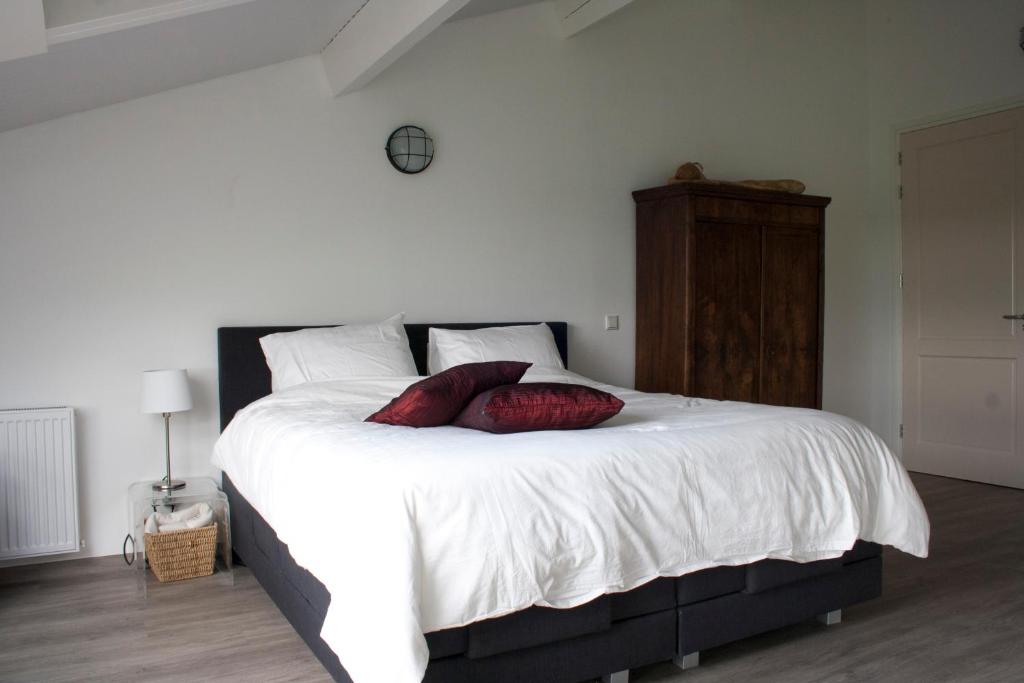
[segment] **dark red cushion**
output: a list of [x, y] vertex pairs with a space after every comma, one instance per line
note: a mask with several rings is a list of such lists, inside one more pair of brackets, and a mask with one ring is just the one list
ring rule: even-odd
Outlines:
[[455, 419], [452, 425], [503, 434], [527, 431], [577, 429], [591, 427], [617, 414], [623, 407], [623, 402], [613, 395], [584, 385], [557, 383], [522, 383], [495, 387], [476, 396]]
[[433, 427], [449, 424], [462, 410], [472, 398], [481, 392], [499, 385], [514, 385], [532, 364], [526, 362], [508, 361], [494, 361], [458, 365], [413, 384], [386, 406], [367, 418], [367, 422], [413, 427]]

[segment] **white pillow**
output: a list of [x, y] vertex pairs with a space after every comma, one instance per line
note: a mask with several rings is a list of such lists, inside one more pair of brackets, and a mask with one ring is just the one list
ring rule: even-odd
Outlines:
[[389, 377], [396, 376], [414, 376], [418, 374], [403, 323], [404, 314], [398, 314], [380, 323], [341, 326], [328, 328], [309, 328], [293, 332], [270, 334], [259, 339], [272, 375], [272, 391], [278, 391], [298, 384], [363, 376]]
[[486, 328], [475, 330], [451, 330], [433, 327], [429, 329], [428, 354], [428, 367], [430, 374], [434, 374], [460, 364], [504, 360], [530, 362], [535, 367], [565, 369], [550, 328], [546, 323], [536, 325], [530, 325]]

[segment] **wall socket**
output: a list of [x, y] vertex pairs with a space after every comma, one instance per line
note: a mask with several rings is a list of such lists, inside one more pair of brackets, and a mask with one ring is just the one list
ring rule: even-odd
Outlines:
[[605, 330], [610, 331], [619, 329], [619, 315], [605, 315]]

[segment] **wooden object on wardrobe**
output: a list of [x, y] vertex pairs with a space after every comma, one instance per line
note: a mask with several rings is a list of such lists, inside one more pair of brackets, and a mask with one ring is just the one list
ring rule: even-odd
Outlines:
[[824, 212], [831, 198], [692, 182], [682, 182], [635, 192], [637, 229], [636, 386], [638, 390], [789, 406], [821, 408], [824, 262]]

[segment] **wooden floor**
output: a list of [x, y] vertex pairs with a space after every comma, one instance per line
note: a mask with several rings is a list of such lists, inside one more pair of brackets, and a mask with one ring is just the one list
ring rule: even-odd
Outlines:
[[[738, 681], [1024, 681], [1024, 491], [919, 475], [913, 477], [927, 506], [933, 526], [931, 557], [924, 561], [886, 550], [884, 597], [845, 611], [842, 625], [803, 624], [702, 653], [700, 668], [682, 673], [667, 663], [632, 672], [635, 683], [698, 683]], [[158, 587], [146, 600], [137, 592], [134, 574], [117, 558], [98, 558], [0, 570], [0, 681], [330, 681], [323, 669], [245, 568], [237, 571], [233, 588], [212, 578]]]

